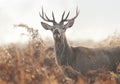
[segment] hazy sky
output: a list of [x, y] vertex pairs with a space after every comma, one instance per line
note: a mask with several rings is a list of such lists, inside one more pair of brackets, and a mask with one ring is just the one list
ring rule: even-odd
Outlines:
[[31, 27], [38, 29], [42, 37], [43, 38], [49, 36], [53, 37], [52, 36], [52, 33], [49, 31], [47, 31], [42, 28], [40, 23], [42, 20], [39, 16], [39, 11], [41, 11], [42, 5], [49, 18], [51, 18], [51, 12], [54, 11], [55, 17], [57, 21], [59, 21], [64, 10], [67, 12], [70, 11], [70, 16], [69, 18], [73, 17], [75, 14], [76, 7], [78, 6], [79, 10], [80, 8], [80, 13], [74, 24], [72, 28], [68, 29], [67, 33], [66, 31], [67, 36], [70, 40], [81, 39], [88, 39], [101, 40], [112, 34], [116, 31], [119, 33], [120, 31], [120, 0], [33, 0], [0, 0], [0, 44], [5, 43], [11, 42], [15, 42], [20, 41], [26, 39], [20, 36], [21, 31], [22, 32], [24, 32], [24, 29], [16, 28], [13, 27], [14, 24], [17, 24], [22, 23], [27, 24]]

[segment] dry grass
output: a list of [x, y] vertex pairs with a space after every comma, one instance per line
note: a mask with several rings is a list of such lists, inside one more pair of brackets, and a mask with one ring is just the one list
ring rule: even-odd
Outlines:
[[[90, 71], [87, 77], [82, 76], [80, 73], [74, 70], [70, 67], [66, 67], [64, 66], [60, 67], [56, 65], [55, 58], [55, 56], [53, 46], [52, 47], [48, 47], [45, 43], [39, 36], [38, 30], [33, 30], [35, 29], [31, 28], [24, 24], [15, 25], [15, 26], [24, 28], [28, 31], [30, 35], [28, 44], [20, 46], [17, 46], [20, 44], [10, 44], [4, 47], [0, 47], [0, 84], [118, 84], [120, 83], [119, 74], [116, 74], [112, 72], [107, 72], [103, 70]], [[120, 44], [120, 39], [117, 38], [117, 40], [113, 40], [112, 43], [113, 46], [115, 43]], [[117, 69], [118, 73], [120, 69], [120, 64], [118, 64]], [[106, 45], [111, 45], [111, 44], [108, 44], [105, 39], [104, 44], [106, 41]], [[103, 44], [99, 44], [100, 46]], [[67, 74], [67, 75], [65, 74], [66, 72]]]

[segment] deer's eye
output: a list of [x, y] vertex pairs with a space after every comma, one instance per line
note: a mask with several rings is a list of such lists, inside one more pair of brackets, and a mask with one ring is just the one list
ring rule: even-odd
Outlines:
[[53, 28], [50, 30], [53, 31]]

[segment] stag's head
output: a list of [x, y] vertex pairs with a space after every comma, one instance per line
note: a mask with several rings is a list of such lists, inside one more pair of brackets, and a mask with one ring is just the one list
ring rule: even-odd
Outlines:
[[66, 29], [72, 27], [74, 23], [74, 21], [77, 17], [79, 14], [79, 12], [77, 8], [76, 10], [76, 14], [73, 18], [69, 19], [68, 18], [68, 17], [70, 13], [69, 11], [66, 16], [65, 18], [65, 11], [63, 12], [61, 21], [58, 23], [55, 21], [54, 13], [52, 11], [52, 18], [54, 19], [49, 19], [47, 15], [46, 16], [46, 12], [45, 14], [42, 8], [42, 14], [39, 13], [40, 17], [45, 21], [48, 22], [52, 22], [53, 24], [54, 25], [50, 25], [46, 23], [42, 22], [41, 23], [41, 24], [43, 27], [44, 28], [47, 30], [51, 30], [53, 34], [54, 39], [59, 39], [63, 37], [64, 35], [65, 37], [64, 33], [65, 34]]

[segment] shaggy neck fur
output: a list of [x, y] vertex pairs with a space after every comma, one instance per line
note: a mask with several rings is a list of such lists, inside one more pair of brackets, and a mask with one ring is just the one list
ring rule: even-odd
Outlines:
[[72, 50], [68, 43], [67, 42], [65, 35], [63, 35], [59, 38], [55, 38], [55, 43], [56, 57], [57, 63], [60, 65], [70, 65], [72, 60]]

